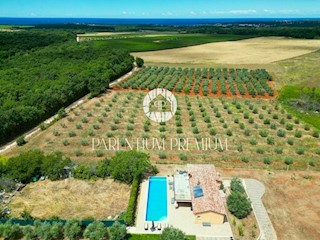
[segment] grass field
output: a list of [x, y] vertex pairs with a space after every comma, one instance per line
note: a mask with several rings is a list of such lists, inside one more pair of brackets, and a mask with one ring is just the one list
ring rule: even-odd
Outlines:
[[102, 48], [104, 47], [121, 48], [127, 49], [131, 52], [139, 52], [160, 50], [178, 48], [203, 44], [208, 43], [216, 42], [233, 41], [250, 38], [250, 36], [226, 35], [215, 35], [193, 34], [169, 34], [160, 33], [156, 34], [152, 34], [147, 36], [139, 34], [138, 35], [134, 34], [114, 35], [108, 36], [103, 40], [100, 39], [103, 37], [90, 37], [90, 39], [95, 40], [94, 43], [97, 47]]
[[93, 181], [84, 181], [73, 179], [67, 179], [69, 180], [57, 181], [49, 181], [47, 180], [29, 184], [20, 192], [16, 193], [9, 205], [12, 212], [11, 215], [14, 217], [21, 218], [20, 213], [25, 210], [29, 212], [33, 217], [47, 219], [55, 216], [64, 219], [85, 219], [92, 218], [100, 220], [106, 220], [110, 216], [115, 216], [126, 210], [129, 198], [130, 190], [130, 186], [116, 182], [110, 179]]
[[280, 86], [291, 85], [312, 87], [316, 87], [320, 88], [320, 83], [319, 79], [320, 73], [319, 63], [320, 59], [320, 51], [316, 51], [316, 52], [281, 61], [274, 64], [276, 66], [272, 70], [277, 79], [277, 84]]
[[[115, 155], [114, 151], [106, 151], [101, 144], [100, 149], [92, 150], [92, 138], [106, 139], [119, 138], [119, 145], [121, 150], [128, 149], [125, 137], [135, 147], [135, 138], [142, 138], [151, 140], [155, 138], [160, 139], [165, 138], [167, 142], [172, 138], [190, 138], [189, 152], [180, 152], [173, 148], [150, 150], [152, 162], [165, 163], [213, 163], [218, 166], [227, 167], [262, 168], [283, 169], [288, 168], [284, 162], [289, 157], [293, 162], [290, 169], [319, 169], [320, 140], [313, 136], [315, 130], [285, 112], [275, 101], [265, 100], [221, 99], [206, 97], [189, 96], [177, 95], [178, 105], [178, 114], [164, 125], [149, 121], [143, 111], [142, 102], [146, 92], [128, 91], [112, 91], [99, 98], [91, 99], [73, 112], [66, 118], [59, 121], [30, 140], [25, 146], [12, 148], [7, 154], [12, 155], [31, 148], [40, 148], [46, 152], [60, 151], [78, 162], [97, 162], [105, 157]], [[203, 151], [201, 147], [197, 148], [196, 138], [201, 142], [201, 138], [211, 139], [212, 149]], [[215, 139], [220, 139], [224, 146], [227, 140], [229, 150], [215, 149]]]

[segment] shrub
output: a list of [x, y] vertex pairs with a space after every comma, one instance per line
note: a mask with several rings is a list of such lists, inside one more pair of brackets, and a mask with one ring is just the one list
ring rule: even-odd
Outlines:
[[256, 152], [259, 154], [264, 154], [265, 152], [265, 150], [263, 148], [259, 147], [256, 149]]
[[95, 133], [93, 129], [90, 129], [88, 133], [88, 135], [92, 137], [93, 136], [95, 136]]
[[260, 132], [259, 130], [259, 135], [262, 137], [267, 137], [268, 135], [268, 131], [266, 130], [261, 130]]
[[259, 119], [264, 119], [264, 115], [263, 114], [259, 114]]
[[87, 139], [81, 139], [81, 145], [84, 146], [88, 146], [89, 144]]
[[9, 222], [8, 220], [6, 223], [0, 226], [1, 227], [0, 232], [0, 236], [1, 236], [6, 240], [17, 240], [22, 238], [23, 234], [21, 228], [18, 224], [11, 224], [10, 220]]
[[267, 139], [267, 143], [270, 145], [274, 145], [275, 143], [275, 139], [272, 137], [268, 137]]
[[82, 123], [88, 123], [88, 119], [86, 117], [82, 117], [81, 119]]
[[270, 123], [270, 119], [266, 118], [265, 120], [264, 118], [264, 123], [265, 125], [269, 125]]
[[72, 129], [71, 132], [70, 130], [68, 134], [69, 136], [70, 137], [75, 137], [76, 135], [76, 134]]
[[285, 123], [285, 119], [283, 117], [280, 121], [280, 124], [284, 125]]
[[281, 154], [283, 153], [283, 148], [281, 147], [276, 147], [274, 151], [276, 152], [274, 153]]
[[77, 123], [76, 126], [77, 129], [82, 129], [82, 125], [79, 123]]
[[124, 218], [127, 224], [131, 226], [134, 224], [135, 220], [135, 214], [136, 210], [137, 200], [139, 189], [140, 180], [139, 177], [136, 177], [133, 181], [131, 187], [131, 189], [129, 201], [128, 205], [127, 210], [125, 213], [125, 214]]
[[300, 122], [300, 120], [296, 118], [294, 121], [295, 124], [299, 124]]
[[229, 128], [226, 132], [227, 136], [232, 136], [233, 134], [231, 130]]
[[245, 129], [244, 133], [246, 137], [247, 136], [250, 136], [251, 135], [251, 131], [249, 129]]
[[302, 147], [298, 147], [297, 149], [296, 147], [296, 153], [299, 155], [303, 155], [305, 151], [306, 150]]
[[113, 119], [113, 121], [115, 124], [119, 124], [120, 123], [120, 119], [116, 117], [116, 118]]
[[291, 114], [287, 114], [287, 119], [292, 119], [292, 115]]
[[193, 134], [198, 134], [199, 132], [198, 128], [197, 127], [193, 127], [192, 132], [193, 130]]
[[144, 125], [144, 130], [145, 132], [149, 132], [150, 130], [150, 129], [149, 125], [145, 124]]
[[73, 177], [77, 179], [86, 180], [87, 180], [91, 179], [95, 177], [95, 173], [93, 169], [90, 165], [86, 164], [81, 164], [77, 166], [76, 169], [73, 170]]
[[289, 145], [293, 145], [294, 143], [293, 139], [288, 139], [287, 142]]
[[234, 123], [238, 124], [239, 123], [239, 119], [237, 118], [235, 118], [234, 121]]
[[244, 119], [249, 119], [249, 114], [250, 113], [246, 112], [244, 114]]
[[161, 126], [159, 130], [161, 131], [159, 132], [165, 132], [166, 130], [167, 129], [163, 126]]
[[136, 63], [139, 68], [143, 67], [144, 63], [144, 60], [142, 58], [138, 57], [136, 57], [135, 61], [136, 59]]
[[56, 129], [53, 130], [53, 135], [55, 136], [59, 136], [60, 134], [58, 130]]
[[102, 150], [100, 149], [96, 151], [96, 156], [98, 157], [102, 157], [104, 154]]
[[127, 130], [129, 131], [133, 131], [134, 130], [134, 126], [132, 125], [127, 125]]
[[270, 126], [270, 129], [274, 130], [278, 129], [277, 128], [276, 124], [272, 123]]
[[316, 149], [315, 153], [319, 155], [320, 155], [320, 148]]
[[63, 137], [62, 142], [64, 146], [68, 146], [69, 144], [68, 140], [65, 138], [64, 139]]
[[318, 131], [314, 131], [312, 135], [314, 138], [319, 138], [319, 134], [320, 135]]
[[82, 155], [82, 153], [80, 149], [76, 149], [75, 151], [75, 155], [78, 157]]
[[242, 152], [243, 150], [243, 145], [241, 144], [240, 143], [237, 147], [238, 152]]
[[84, 232], [83, 236], [88, 239], [93, 240], [100, 240], [107, 239], [107, 229], [102, 222], [95, 221], [87, 226]]
[[168, 227], [164, 229], [161, 235], [161, 240], [185, 240], [186, 238], [186, 237], [185, 233], [178, 229], [172, 227]]
[[293, 125], [288, 123], [286, 125], [286, 130], [290, 131], [293, 130]]
[[233, 191], [228, 197], [227, 200], [227, 205], [230, 212], [235, 216], [240, 219], [247, 217], [251, 212], [251, 203], [249, 199], [242, 193]]
[[264, 157], [263, 159], [263, 163], [267, 165], [269, 165], [273, 162], [272, 161], [270, 157]]
[[231, 190], [237, 192], [244, 193], [245, 191], [245, 190], [242, 183], [240, 179], [236, 177], [232, 178], [232, 179], [230, 183]]
[[255, 123], [254, 122], [254, 118], [250, 117], [248, 122], [251, 124]]
[[301, 138], [302, 136], [302, 132], [300, 131], [296, 131], [294, 135], [296, 138]]
[[179, 156], [180, 160], [185, 161], [187, 160], [187, 155], [185, 153], [181, 152], [180, 154], [179, 152]]
[[22, 146], [26, 144], [27, 143], [24, 136], [21, 136], [17, 138], [16, 143], [18, 146]]
[[223, 128], [228, 128], [228, 126], [225, 122], [223, 125]]
[[76, 240], [80, 238], [81, 237], [81, 233], [82, 229], [81, 228], [81, 222], [80, 222], [76, 220], [68, 220], [64, 226], [64, 236], [68, 238], [66, 239], [72, 240]]
[[215, 136], [216, 134], [216, 130], [214, 128], [210, 128], [209, 132], [211, 136]]
[[176, 131], [179, 135], [180, 134], [183, 133], [183, 129], [180, 127], [178, 127]]
[[240, 123], [239, 125], [240, 129], [244, 129], [245, 127], [244, 123]]
[[280, 137], [285, 137], [286, 135], [286, 131], [282, 129], [279, 129], [277, 132], [277, 136]]
[[247, 156], [242, 156], [241, 159], [242, 162], [247, 163], [249, 162], [249, 157]]
[[286, 157], [284, 161], [285, 164], [288, 165], [288, 166], [293, 164], [293, 159], [290, 157]]
[[250, 139], [250, 144], [253, 145], [257, 145], [257, 140], [255, 139]]
[[112, 240], [125, 240], [126, 238], [127, 233], [126, 226], [118, 222], [116, 222], [109, 228], [109, 232], [111, 239]]
[[304, 130], [309, 131], [310, 130], [310, 126], [309, 125], [305, 125], [304, 128]]
[[166, 153], [164, 152], [159, 152], [159, 158], [162, 159], [166, 159], [167, 157]]

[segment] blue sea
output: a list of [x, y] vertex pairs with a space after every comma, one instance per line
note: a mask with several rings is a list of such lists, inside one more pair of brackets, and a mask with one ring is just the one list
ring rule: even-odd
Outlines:
[[166, 25], [182, 26], [205, 25], [209, 25], [221, 23], [221, 24], [232, 23], [246, 23], [261, 22], [284, 21], [291, 21], [314, 20], [320, 20], [320, 18], [262, 18], [235, 18], [213, 19], [155, 19], [140, 19], [136, 18], [132, 19], [124, 18], [126, 19], [114, 18], [8, 18], [0, 17], [0, 24], [15, 25], [26, 25], [49, 24], [65, 24], [69, 23], [78, 24], [104, 24], [108, 25], [121, 24], [131, 24]]

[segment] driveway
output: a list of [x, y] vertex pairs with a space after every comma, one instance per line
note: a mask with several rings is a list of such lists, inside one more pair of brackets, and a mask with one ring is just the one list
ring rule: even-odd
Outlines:
[[261, 182], [254, 179], [244, 179], [244, 183], [246, 190], [247, 193], [252, 203], [253, 210], [257, 220], [260, 230], [260, 238], [258, 239], [265, 240], [276, 240], [277, 238], [276, 232], [274, 228], [266, 210], [263, 204], [261, 199], [263, 196], [265, 192], [265, 187]]

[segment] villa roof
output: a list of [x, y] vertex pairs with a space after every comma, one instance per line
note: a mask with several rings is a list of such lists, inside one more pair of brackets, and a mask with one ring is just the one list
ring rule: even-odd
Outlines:
[[214, 165], [200, 165], [188, 164], [187, 167], [188, 167], [189, 179], [193, 211], [194, 214], [198, 214], [206, 212], [214, 212], [225, 215], [226, 214], [225, 210], [224, 203], [220, 195], [218, 187], [216, 182], [221, 180], [216, 171]]

